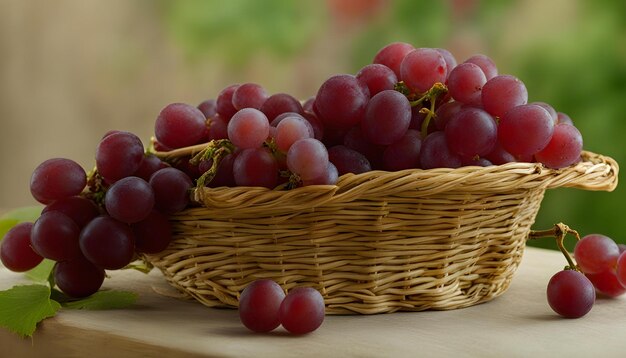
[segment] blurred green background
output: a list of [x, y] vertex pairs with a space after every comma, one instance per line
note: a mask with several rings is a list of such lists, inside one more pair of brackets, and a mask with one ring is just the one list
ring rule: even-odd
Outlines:
[[[124, 0], [96, 1], [0, 0], [0, 168], [0, 208], [7, 209], [35, 203], [28, 192], [28, 179], [35, 166], [49, 157], [71, 157], [87, 168], [93, 166], [94, 149], [100, 137], [110, 128], [135, 131], [146, 143], [152, 134], [154, 120], [162, 107], [171, 102], [197, 103], [216, 96], [221, 89], [234, 82], [257, 82], [272, 92], [287, 92], [304, 99], [315, 94], [320, 84], [331, 74], [354, 73], [370, 62], [379, 48], [392, 41], [407, 41], [418, 47], [445, 47], [460, 61], [478, 52], [493, 57], [501, 73], [513, 74], [527, 84], [530, 101], [544, 101], [570, 115], [583, 134], [585, 149], [611, 156], [621, 163], [626, 163], [626, 120], [626, 2], [617, 0], [458, 0], [438, 1], [416, 0], [188, 0], [176, 1]], [[626, 198], [626, 190], [622, 185], [612, 193], [559, 189], [547, 191], [535, 228], [546, 228], [563, 221], [583, 234], [600, 232], [626, 244], [626, 220], [622, 220], [622, 204]], [[555, 248], [551, 240], [530, 244]]]

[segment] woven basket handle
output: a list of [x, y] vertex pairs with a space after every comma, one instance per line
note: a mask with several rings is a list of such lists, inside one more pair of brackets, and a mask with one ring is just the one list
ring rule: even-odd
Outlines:
[[559, 170], [548, 170], [546, 181], [547, 188], [568, 187], [594, 191], [613, 191], [616, 187], [618, 183], [618, 177], [619, 167], [617, 162], [613, 159], [607, 156], [585, 151], [581, 154], [583, 160], [576, 165]]

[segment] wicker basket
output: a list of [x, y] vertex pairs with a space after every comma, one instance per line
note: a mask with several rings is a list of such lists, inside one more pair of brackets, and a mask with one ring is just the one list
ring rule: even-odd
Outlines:
[[207, 306], [237, 307], [239, 294], [251, 281], [261, 278], [273, 279], [287, 290], [297, 286], [313, 286], [323, 294], [329, 314], [374, 314], [398, 311], [443, 310], [465, 307], [488, 301], [502, 294], [508, 287], [522, 257], [526, 240], [536, 216], [546, 189], [560, 187], [612, 191], [617, 185], [618, 165], [613, 159], [585, 151], [581, 163], [561, 170], [550, 170], [537, 163], [511, 163], [498, 166], [389, 172], [375, 171], [357, 175], [343, 175], [336, 186], [310, 186], [287, 191], [274, 191], [262, 188], [199, 188], [194, 190], [193, 200], [201, 206], [187, 209], [171, 218], [174, 229], [174, 241], [163, 253], [145, 257], [148, 261], [161, 270], [170, 284]]

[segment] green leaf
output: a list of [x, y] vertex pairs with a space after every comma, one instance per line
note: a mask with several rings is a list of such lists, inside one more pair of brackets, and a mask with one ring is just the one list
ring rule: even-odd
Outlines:
[[[54, 261], [48, 259], [44, 259], [41, 263], [34, 268], [26, 272], [25, 275], [31, 280], [38, 283], [45, 283], [49, 282], [50, 276], [54, 267], [55, 263]], [[50, 286], [53, 287], [54, 285]]]
[[6, 213], [0, 217], [0, 241], [3, 239], [5, 234], [14, 226], [19, 223], [24, 222], [34, 222], [40, 215], [42, 210], [42, 206], [30, 206], [28, 207], [24, 207], [13, 210]]
[[138, 295], [132, 292], [126, 291], [107, 290], [105, 291], [100, 291], [90, 296], [83, 299], [63, 302], [63, 307], [70, 309], [103, 310], [112, 309], [119, 309], [126, 308], [132, 305], [136, 302]]
[[54, 316], [61, 306], [58, 302], [50, 299], [50, 288], [43, 285], [36, 284], [32, 285], [25, 285], [15, 286], [8, 290], [0, 291], [0, 325], [15, 333], [24, 337], [31, 336], [35, 330], [38, 323], [46, 318]]

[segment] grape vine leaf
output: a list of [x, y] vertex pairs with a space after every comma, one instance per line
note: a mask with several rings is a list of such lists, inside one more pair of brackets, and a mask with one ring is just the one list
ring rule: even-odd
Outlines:
[[52, 271], [54, 267], [55, 263], [54, 261], [48, 259], [44, 259], [41, 263], [34, 268], [30, 270], [25, 273], [26, 277], [35, 282], [44, 284], [48, 282]]
[[42, 206], [29, 206], [12, 210], [0, 216], [0, 241], [3, 239], [5, 234], [14, 226], [19, 223], [28, 221], [33, 222], [39, 217], [42, 210]]
[[83, 299], [75, 300], [63, 300], [62, 305], [64, 308], [73, 309], [100, 310], [117, 309], [126, 308], [132, 306], [136, 301], [139, 296], [135, 293], [127, 291], [109, 290], [97, 292], [90, 296]]
[[58, 302], [50, 299], [50, 287], [38, 284], [31, 285], [20, 285], [4, 291], [0, 291], [0, 325], [15, 333], [23, 337], [31, 337], [38, 323], [47, 318], [54, 316], [61, 306]]

